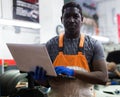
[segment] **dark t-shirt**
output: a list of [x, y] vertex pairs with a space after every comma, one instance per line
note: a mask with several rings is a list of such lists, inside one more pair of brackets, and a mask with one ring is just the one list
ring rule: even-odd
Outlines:
[[[90, 37], [91, 36], [86, 35], [85, 37], [84, 46], [82, 51], [84, 54], [88, 62], [90, 68], [92, 71], [92, 64], [93, 60], [99, 60], [104, 59], [104, 55], [103, 48], [100, 42]], [[63, 46], [64, 44], [63, 50], [64, 54], [77, 54], [78, 52], [79, 42], [80, 38], [70, 39], [68, 39], [64, 37], [64, 41]], [[53, 38], [48, 41], [46, 45], [48, 52], [52, 61], [53, 63], [55, 59], [58, 54], [59, 50], [58, 43], [58, 39], [59, 37], [57, 36]]]

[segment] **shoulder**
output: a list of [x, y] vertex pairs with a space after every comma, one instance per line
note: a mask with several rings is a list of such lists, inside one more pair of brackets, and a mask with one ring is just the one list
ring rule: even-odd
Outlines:
[[85, 38], [84, 49], [87, 56], [92, 56], [93, 58], [93, 60], [102, 59], [104, 59], [104, 50], [102, 45], [101, 42], [95, 39], [90, 36], [86, 35]]
[[90, 36], [89, 35], [85, 35], [85, 39], [84, 46], [88, 48], [94, 49], [95, 45], [98, 45], [99, 43], [99, 42]]
[[47, 42], [46, 45], [48, 52], [52, 61], [52, 63], [55, 59], [59, 51], [58, 46], [58, 38], [60, 37], [56, 36], [54, 37]]
[[59, 36], [56, 36], [52, 38], [46, 43], [46, 46], [49, 52], [50, 51], [58, 48], [58, 40]]
[[99, 41], [95, 39], [88, 35], [86, 35], [85, 38], [85, 43], [86, 47], [92, 48], [94, 50], [102, 50], [103, 48], [102, 43]]
[[46, 43], [46, 46], [55, 45], [53, 44], [58, 44], [58, 38], [60, 37], [56, 36], [52, 38]]

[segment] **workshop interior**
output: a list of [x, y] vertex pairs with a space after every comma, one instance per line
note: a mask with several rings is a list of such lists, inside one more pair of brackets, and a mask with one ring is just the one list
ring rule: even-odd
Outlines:
[[[84, 16], [82, 26], [80, 30], [84, 33], [101, 42], [102, 45], [105, 53], [105, 60], [108, 62], [114, 62], [119, 73], [119, 76], [113, 72], [112, 73], [108, 73], [109, 79], [109, 83], [106, 85], [94, 85], [95, 95], [95, 97], [120, 97], [120, 0], [0, 0], [0, 97], [47, 97], [47, 92], [48, 94], [51, 90], [52, 89], [41, 86], [35, 85], [34, 84], [31, 80], [32, 80], [28, 73], [20, 71], [17, 65], [15, 60], [12, 55], [7, 45], [7, 43], [27, 44], [44, 44], [50, 39], [55, 36], [58, 36], [60, 33], [64, 32], [64, 28], [60, 18], [61, 18], [62, 12], [61, 14], [61, 9], [64, 4], [70, 1], [74, 1], [79, 3], [82, 8], [83, 16]], [[27, 63], [30, 60], [26, 60]]]

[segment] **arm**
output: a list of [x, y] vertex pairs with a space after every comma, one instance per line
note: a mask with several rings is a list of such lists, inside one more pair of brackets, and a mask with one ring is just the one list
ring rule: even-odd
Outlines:
[[28, 72], [28, 75], [30, 75], [34, 81], [35, 83], [35, 85], [41, 85], [46, 87], [50, 87], [48, 81], [48, 79], [46, 75], [46, 71], [41, 67], [39, 67], [37, 66], [35, 70], [36, 71], [32, 71]]
[[115, 73], [118, 77], [120, 77], [120, 73], [117, 69], [117, 64], [114, 62], [107, 62], [107, 65], [108, 71]]
[[116, 73], [119, 78], [120, 76], [120, 72], [116, 69], [114, 72]]
[[100, 84], [105, 85], [108, 80], [108, 77], [106, 64], [105, 60], [97, 60], [93, 62], [94, 66], [93, 64], [94, 68], [93, 66], [94, 70], [95, 71], [89, 72], [82, 72], [78, 70], [75, 70], [75, 77], [76, 77], [81, 80], [83, 80], [89, 83], [94, 84]]
[[92, 84], [101, 84], [105, 85], [108, 80], [108, 76], [107, 69], [106, 61], [105, 61], [103, 48], [101, 44], [101, 42], [100, 44], [97, 40], [94, 44], [93, 55], [92, 57], [93, 61], [92, 60], [93, 71], [89, 72], [85, 72], [77, 71], [76, 69], [75, 74], [75, 76], [81, 80], [87, 81], [88, 82]]

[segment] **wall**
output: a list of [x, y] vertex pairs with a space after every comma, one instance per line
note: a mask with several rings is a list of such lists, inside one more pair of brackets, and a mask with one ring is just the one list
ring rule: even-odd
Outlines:
[[[0, 51], [0, 68], [2, 63], [3, 66], [2, 60], [10, 59], [10, 62], [13, 58], [10, 53], [6, 45], [6, 43], [45, 43], [51, 38], [56, 35], [56, 26], [62, 23], [61, 22], [60, 18], [61, 16], [61, 9], [64, 2], [64, 0], [39, 0], [39, 7], [40, 21], [39, 25], [41, 26], [41, 29], [35, 29], [19, 27], [14, 26], [2, 25], [0, 23], [0, 46], [1, 44]], [[13, 5], [12, 1], [14, 0], [0, 0], [0, 19], [7, 19], [12, 20], [13, 18], [12, 12], [13, 10]], [[0, 71], [1, 73], [1, 69]]]
[[100, 2], [99, 0], [97, 10], [99, 17], [99, 22], [100, 34], [104, 36], [109, 37], [111, 41], [115, 43], [119, 43], [118, 40], [118, 30], [117, 26], [118, 28], [117, 21], [117, 14], [120, 14], [120, 9], [119, 11], [120, 7], [120, 0], [104, 0], [106, 1], [102, 1]]
[[[11, 59], [12, 57], [6, 45], [6, 43], [40, 43], [40, 31], [39, 29], [23, 28], [25, 27], [15, 26], [4, 25], [0, 24], [0, 42], [1, 40], [0, 45], [1, 45], [0, 52], [2, 52], [2, 54], [0, 54], [0, 58], [8, 59], [9, 58]], [[13, 0], [0, 0], [0, 19], [12, 20], [13, 18]]]
[[60, 24], [61, 24], [61, 19], [60, 19], [62, 12], [61, 14], [61, 9], [64, 2], [63, 0], [49, 0], [51, 1], [47, 0], [40, 0], [39, 4], [40, 6], [40, 23], [41, 27], [40, 32], [40, 42], [43, 43], [47, 42], [49, 39], [56, 35], [56, 26]]
[[[0, 25], [0, 37], [2, 42], [3, 40], [3, 43], [11, 42], [14, 43], [44, 43], [50, 39], [52, 37], [56, 35], [57, 35], [56, 32], [56, 26], [60, 24], [61, 24], [61, 19], [60, 21], [61, 13], [61, 9], [64, 2], [63, 0], [50, 0], [52, 1], [46, 0], [40, 0], [39, 5], [40, 13], [39, 11], [40, 17], [40, 23], [41, 27], [40, 31], [37, 29], [31, 29], [27, 28], [19, 27], [12, 26]], [[1, 3], [0, 10], [0, 14], [1, 12], [0, 16], [1, 16], [0, 18], [8, 19], [12, 20], [12, 1], [14, 0], [0, 0], [0, 5]], [[1, 55], [3, 56], [7, 56], [9, 54], [3, 54], [5, 55]], [[3, 49], [7, 47], [5, 47], [4, 46], [2, 50], [5, 50]]]
[[12, 19], [12, 1], [14, 0], [0, 0], [1, 4], [0, 8], [1, 6], [1, 17], [4, 18], [8, 19]]

